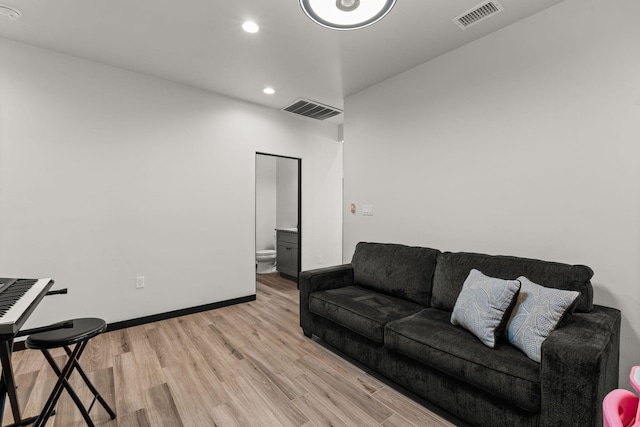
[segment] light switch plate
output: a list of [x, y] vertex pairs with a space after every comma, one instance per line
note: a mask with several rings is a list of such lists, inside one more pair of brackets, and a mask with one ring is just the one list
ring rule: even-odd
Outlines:
[[363, 205], [362, 208], [362, 215], [365, 216], [373, 216], [373, 205]]

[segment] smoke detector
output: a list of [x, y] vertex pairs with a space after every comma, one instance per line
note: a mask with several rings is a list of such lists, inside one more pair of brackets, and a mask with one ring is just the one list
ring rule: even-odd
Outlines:
[[0, 5], [0, 17], [5, 18], [11, 20], [16, 20], [20, 18], [22, 13], [18, 10], [12, 7], [4, 5]]

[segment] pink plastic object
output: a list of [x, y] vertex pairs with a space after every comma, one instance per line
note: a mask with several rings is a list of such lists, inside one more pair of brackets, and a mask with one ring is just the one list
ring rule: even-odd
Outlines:
[[640, 393], [640, 366], [635, 366], [631, 368], [630, 379], [631, 384], [638, 393]]
[[[603, 423], [604, 427], [640, 427], [640, 398], [632, 392], [622, 389], [616, 389], [607, 394], [603, 402]], [[640, 393], [640, 366], [635, 366], [631, 369], [630, 378], [633, 388]]]

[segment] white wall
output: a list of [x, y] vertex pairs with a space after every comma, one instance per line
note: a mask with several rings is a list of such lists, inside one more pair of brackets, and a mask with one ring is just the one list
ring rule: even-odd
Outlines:
[[[283, 113], [127, 71], [0, 39], [0, 265], [4, 277], [54, 277], [59, 287], [69, 287], [69, 295], [46, 298], [28, 323], [33, 326], [78, 316], [98, 316], [113, 322], [255, 294], [255, 165], [256, 151], [303, 158], [303, 210], [303, 269], [317, 266], [318, 255], [327, 266], [341, 262], [341, 170], [342, 148], [335, 125], [294, 117]], [[146, 277], [146, 289], [135, 290], [135, 276]]]
[[256, 250], [275, 249], [275, 233], [277, 213], [277, 158], [273, 156], [263, 155], [256, 155]]
[[298, 227], [298, 161], [294, 159], [282, 158], [277, 158], [277, 228], [294, 228]]
[[[617, 307], [623, 311], [620, 385], [628, 387], [628, 371], [640, 358], [640, 187], [640, 29], [635, 18], [640, 15], [640, 3], [634, 0], [569, 0], [346, 99], [344, 163], [345, 180], [343, 261], [349, 261], [357, 241], [384, 241], [429, 246], [443, 250], [515, 255], [591, 266], [594, 270], [595, 303]], [[374, 204], [374, 217], [360, 216], [361, 204]], [[348, 212], [350, 202], [358, 204], [357, 216]]]

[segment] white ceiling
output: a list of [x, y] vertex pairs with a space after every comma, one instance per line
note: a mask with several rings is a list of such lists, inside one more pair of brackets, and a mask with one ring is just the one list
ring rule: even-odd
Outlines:
[[[398, 0], [392, 11], [381, 21], [369, 27], [354, 31], [333, 31], [314, 24], [302, 11], [297, 0], [54, 0], [0, 0], [0, 4], [17, 8], [23, 15], [18, 21], [0, 19], [0, 36], [71, 55], [189, 85], [255, 103], [279, 109], [301, 97], [342, 109], [345, 97], [556, 4], [563, 0], [498, 0], [505, 10], [465, 30], [458, 28], [451, 19], [480, 4], [483, 0]], [[260, 31], [254, 35], [244, 32], [240, 26], [248, 19], [260, 24]], [[264, 86], [273, 86], [277, 92], [270, 96], [262, 93]]]

